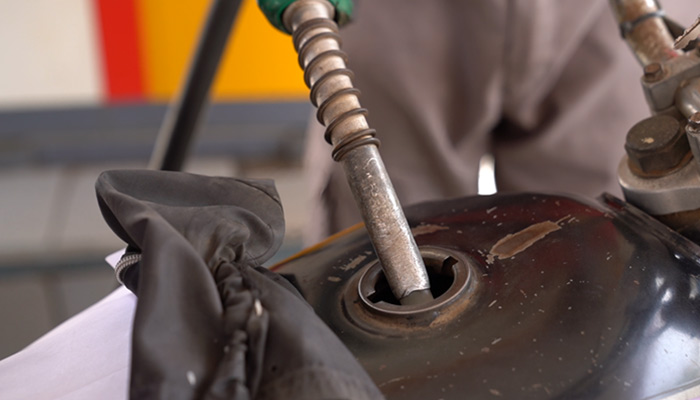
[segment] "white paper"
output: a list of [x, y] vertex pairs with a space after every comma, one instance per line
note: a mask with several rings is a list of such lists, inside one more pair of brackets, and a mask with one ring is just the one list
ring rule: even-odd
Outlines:
[[136, 298], [127, 288], [120, 287], [97, 303], [63, 323], [40, 338], [21, 351], [0, 361], [0, 397], [4, 400], [42, 400], [46, 399], [75, 400], [91, 399], [110, 400], [127, 400], [131, 347], [131, 335]]

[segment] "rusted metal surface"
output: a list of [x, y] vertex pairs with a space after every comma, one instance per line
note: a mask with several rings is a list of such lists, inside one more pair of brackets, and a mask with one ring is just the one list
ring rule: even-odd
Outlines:
[[681, 54], [674, 49], [674, 41], [662, 18], [663, 14], [657, 2], [653, 0], [610, 0], [610, 4], [621, 29], [622, 34], [640, 63], [646, 65], [656, 62], [662, 62], [675, 57]]
[[647, 66], [644, 77], [641, 81], [646, 100], [653, 113], [669, 112], [672, 107], [678, 108], [684, 115], [689, 116], [685, 110], [691, 107], [699, 107], [691, 104], [683, 105], [688, 101], [695, 100], [687, 95], [691, 93], [687, 93], [680, 99], [676, 97], [679, 96], [678, 89], [683, 86], [686, 82], [695, 78], [700, 75], [700, 59], [697, 51], [693, 51], [671, 59], [662, 64], [658, 64], [661, 68], [662, 72], [657, 72], [656, 68]]
[[655, 216], [687, 211], [700, 208], [700, 170], [695, 162], [690, 162], [676, 171], [668, 175], [650, 178], [641, 177], [632, 171], [628, 157], [624, 156], [619, 165], [618, 172], [618, 178], [626, 200], [648, 213]]
[[[611, 197], [595, 202], [557, 196], [523, 194], [465, 198], [419, 205], [405, 210], [411, 226], [436, 226], [415, 238], [421, 248], [442, 249], [468, 265], [470, 283], [458, 286], [459, 295], [432, 315], [406, 313], [401, 316], [382, 316], [364, 306], [357, 293], [359, 278], [376, 262], [367, 235], [361, 230], [353, 231], [278, 267], [276, 271], [293, 275], [299, 288], [321, 318], [331, 327], [358, 358], [388, 399], [536, 399], [547, 398], [638, 399], [671, 394], [677, 390], [687, 390], [700, 382], [700, 248], [643, 213]], [[507, 236], [523, 239], [509, 251], [510, 257], [496, 257], [488, 264], [489, 256]]]
[[656, 115], [638, 122], [629, 131], [626, 137], [625, 149], [629, 159], [629, 165], [632, 172], [642, 177], [657, 177], [665, 175], [679, 169], [688, 163], [691, 157], [690, 146], [681, 122], [676, 118], [665, 115]]
[[664, 70], [662, 65], [658, 62], [654, 62], [644, 66], [643, 70], [644, 74], [643, 77], [646, 82], [654, 82], [660, 80], [664, 74]]

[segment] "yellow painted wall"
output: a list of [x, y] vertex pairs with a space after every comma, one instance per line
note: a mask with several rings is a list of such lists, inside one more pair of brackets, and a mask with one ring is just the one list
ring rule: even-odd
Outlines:
[[[244, 0], [242, 4], [213, 88], [213, 95], [216, 100], [293, 100], [306, 99], [308, 91], [303, 82], [303, 74], [298, 64], [291, 37], [278, 31], [269, 24], [257, 7], [256, 0]], [[141, 59], [144, 64], [145, 91], [149, 100], [158, 101], [167, 100], [177, 93], [182, 81], [207, 14], [210, 2], [206, 0], [141, 0], [138, 4], [138, 16], [142, 47]]]

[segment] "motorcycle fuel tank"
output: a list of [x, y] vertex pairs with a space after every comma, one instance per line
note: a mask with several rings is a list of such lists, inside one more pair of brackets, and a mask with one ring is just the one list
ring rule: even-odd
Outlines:
[[594, 201], [562, 196], [534, 194], [496, 195], [419, 204], [405, 211], [428, 269], [435, 300], [422, 305], [402, 306], [392, 297], [363, 228], [351, 229], [274, 267], [294, 283], [319, 315], [355, 355], [388, 399], [541, 398], [598, 399], [695, 398], [700, 376], [700, 248], [637, 209], [607, 194]]

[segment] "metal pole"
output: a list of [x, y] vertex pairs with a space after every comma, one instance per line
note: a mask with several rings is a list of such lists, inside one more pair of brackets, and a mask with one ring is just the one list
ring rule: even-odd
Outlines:
[[395, 297], [403, 304], [415, 304], [432, 300], [428, 276], [421, 256], [377, 148], [378, 140], [374, 137], [375, 131], [369, 128], [365, 115], [367, 111], [359, 106], [358, 92], [351, 80], [352, 72], [346, 68], [345, 55], [341, 50], [337, 24], [333, 21], [334, 9], [326, 0], [298, 0], [287, 7], [283, 17], [287, 30], [293, 33], [293, 42], [299, 54], [299, 61], [303, 69], [306, 82], [311, 89], [311, 100], [318, 108], [318, 119], [327, 127], [326, 140], [333, 145], [333, 158], [342, 164], [349, 184], [388, 282]]
[[240, 5], [241, 0], [214, 0], [210, 9], [195, 55], [190, 66], [187, 79], [176, 100], [169, 108], [160, 129], [149, 165], [151, 169], [172, 170], [181, 170], [195, 131], [207, 101], [209, 90], [218, 68], [222, 54], [225, 48]]

